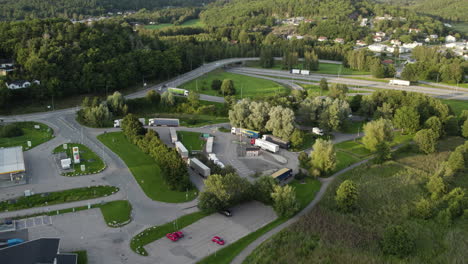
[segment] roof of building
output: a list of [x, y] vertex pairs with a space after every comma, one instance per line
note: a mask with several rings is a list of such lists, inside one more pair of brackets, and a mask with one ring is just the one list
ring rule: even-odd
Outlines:
[[276, 178], [287, 172], [288, 172], [292, 170], [288, 168], [284, 168], [282, 169], [281, 169], [271, 175], [272, 178]]
[[0, 263], [30, 264], [35, 264], [39, 263], [50, 264], [54, 263], [54, 259], [57, 258], [57, 264], [77, 264], [77, 254], [58, 254], [59, 244], [59, 238], [41, 238], [35, 240], [29, 241], [16, 245], [0, 249]]
[[259, 151], [259, 148], [249, 147], [247, 147], [246, 150], [247, 152], [254, 151]]
[[24, 157], [23, 154], [22, 148], [23, 147], [20, 146], [16, 147], [4, 148], [0, 148], [0, 174], [12, 173], [17, 172], [25, 171]]

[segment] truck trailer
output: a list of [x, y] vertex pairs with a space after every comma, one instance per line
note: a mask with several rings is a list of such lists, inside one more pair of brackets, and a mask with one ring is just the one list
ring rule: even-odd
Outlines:
[[275, 153], [279, 151], [279, 145], [275, 144], [276, 143], [269, 142], [265, 140], [259, 139], [255, 139], [254, 145], [261, 148], [261, 149], [269, 151], [273, 153]]
[[278, 171], [271, 175], [271, 177], [277, 181], [279, 183], [281, 183], [288, 179], [292, 176], [292, 169], [286, 168], [285, 168], [278, 170]]
[[231, 130], [231, 134], [238, 135], [242, 135], [246, 136], [250, 138], [259, 138], [260, 134], [260, 132], [248, 129], [232, 127]]
[[205, 178], [207, 178], [210, 174], [211, 172], [209, 167], [208, 167], [196, 158], [193, 158], [189, 159], [189, 167], [191, 168], [201, 176]]
[[290, 143], [289, 141], [285, 141], [279, 138], [275, 137], [271, 135], [263, 135], [262, 138], [263, 140], [276, 144], [280, 146], [280, 148], [289, 149], [290, 147]]
[[177, 134], [175, 129], [171, 127], [169, 130], [170, 131], [171, 141], [173, 143], [177, 142], [178, 140]]
[[212, 153], [213, 151], [214, 137], [208, 137], [206, 145], [206, 153]]
[[395, 80], [390, 80], [389, 83], [389, 85], [397, 85], [406, 86], [410, 86], [410, 81], [404, 80], [399, 80], [393, 79]]
[[189, 154], [188, 150], [186, 148], [180, 141], [176, 141], [175, 144], [176, 150], [178, 151], [182, 158], [188, 158]]
[[174, 127], [178, 127], [179, 125], [179, 119], [158, 118], [152, 118], [154, 119], [149, 119], [149, 126], [159, 126]]
[[168, 88], [168, 91], [174, 94], [182, 96], [187, 96], [189, 95], [189, 91], [184, 89], [176, 88]]
[[301, 72], [301, 70], [299, 69], [292, 69], [291, 72], [293, 74], [300, 74]]
[[308, 70], [301, 70], [300, 74], [303, 75], [310, 75], [310, 71]]

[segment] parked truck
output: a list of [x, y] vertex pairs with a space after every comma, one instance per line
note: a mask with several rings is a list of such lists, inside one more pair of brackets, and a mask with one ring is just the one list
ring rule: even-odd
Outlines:
[[301, 70], [299, 69], [292, 69], [291, 72], [293, 74], [300, 74], [301, 72]]
[[259, 138], [260, 134], [260, 132], [248, 129], [232, 127], [231, 130], [231, 134], [239, 135], [243, 135], [246, 136], [250, 138]]
[[196, 158], [193, 158], [189, 159], [189, 167], [191, 168], [201, 176], [205, 178], [207, 178], [210, 174], [211, 172], [209, 167], [208, 167]]
[[208, 137], [206, 145], [206, 153], [212, 153], [213, 151], [214, 137]]
[[182, 96], [187, 96], [189, 95], [189, 91], [184, 89], [176, 88], [168, 88], [168, 91], [174, 94]]
[[290, 143], [289, 141], [285, 141], [279, 138], [275, 137], [271, 135], [264, 135], [263, 134], [262, 139], [272, 143], [274, 143], [280, 146], [280, 148], [289, 149], [290, 147]]
[[279, 145], [275, 144], [276, 143], [269, 142], [265, 140], [259, 139], [255, 139], [254, 144], [255, 146], [259, 147], [264, 150], [271, 151], [269, 152], [275, 153], [279, 151]]
[[312, 133], [318, 135], [322, 136], [324, 135], [323, 130], [317, 127], [313, 127], [312, 129]]
[[212, 153], [208, 154], [208, 159], [211, 161], [213, 161], [213, 163], [221, 168], [225, 168], [225, 165], [217, 158], [216, 154]]
[[406, 86], [410, 86], [410, 81], [404, 80], [399, 80], [393, 79], [395, 80], [390, 80], [389, 83], [389, 85], [397, 85]]
[[300, 74], [303, 75], [310, 75], [310, 71], [308, 70], [301, 70]]
[[22, 239], [16, 238], [12, 238], [14, 239], [11, 239], [0, 241], [0, 248], [7, 247], [19, 244], [24, 242], [24, 240]]
[[188, 150], [186, 148], [180, 141], [176, 141], [175, 144], [176, 150], [178, 151], [182, 158], [188, 158], [189, 154]]
[[179, 123], [179, 119], [158, 118], [157, 118], [151, 118], [153, 119], [149, 119], [149, 126], [159, 126], [174, 127], [178, 127], [180, 122]]
[[169, 130], [170, 130], [171, 142], [174, 143], [178, 141], [178, 139], [177, 134], [175, 129], [171, 127]]
[[117, 119], [119, 120], [114, 120], [114, 128], [116, 128], [120, 127], [123, 119]]

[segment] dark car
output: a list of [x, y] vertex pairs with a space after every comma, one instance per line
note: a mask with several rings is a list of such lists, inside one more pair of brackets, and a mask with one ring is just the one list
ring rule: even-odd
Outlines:
[[218, 212], [228, 217], [231, 217], [232, 215], [231, 211], [226, 209], [224, 210], [220, 210], [222, 211]]

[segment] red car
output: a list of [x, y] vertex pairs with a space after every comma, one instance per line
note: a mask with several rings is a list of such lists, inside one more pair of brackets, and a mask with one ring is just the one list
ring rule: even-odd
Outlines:
[[212, 242], [214, 242], [220, 245], [224, 245], [225, 243], [225, 241], [221, 238], [219, 236], [215, 236], [212, 238]]
[[166, 237], [175, 242], [176, 240], [177, 242], [180, 238], [184, 237], [183, 233], [181, 231], [177, 231], [175, 232], [166, 234]]

